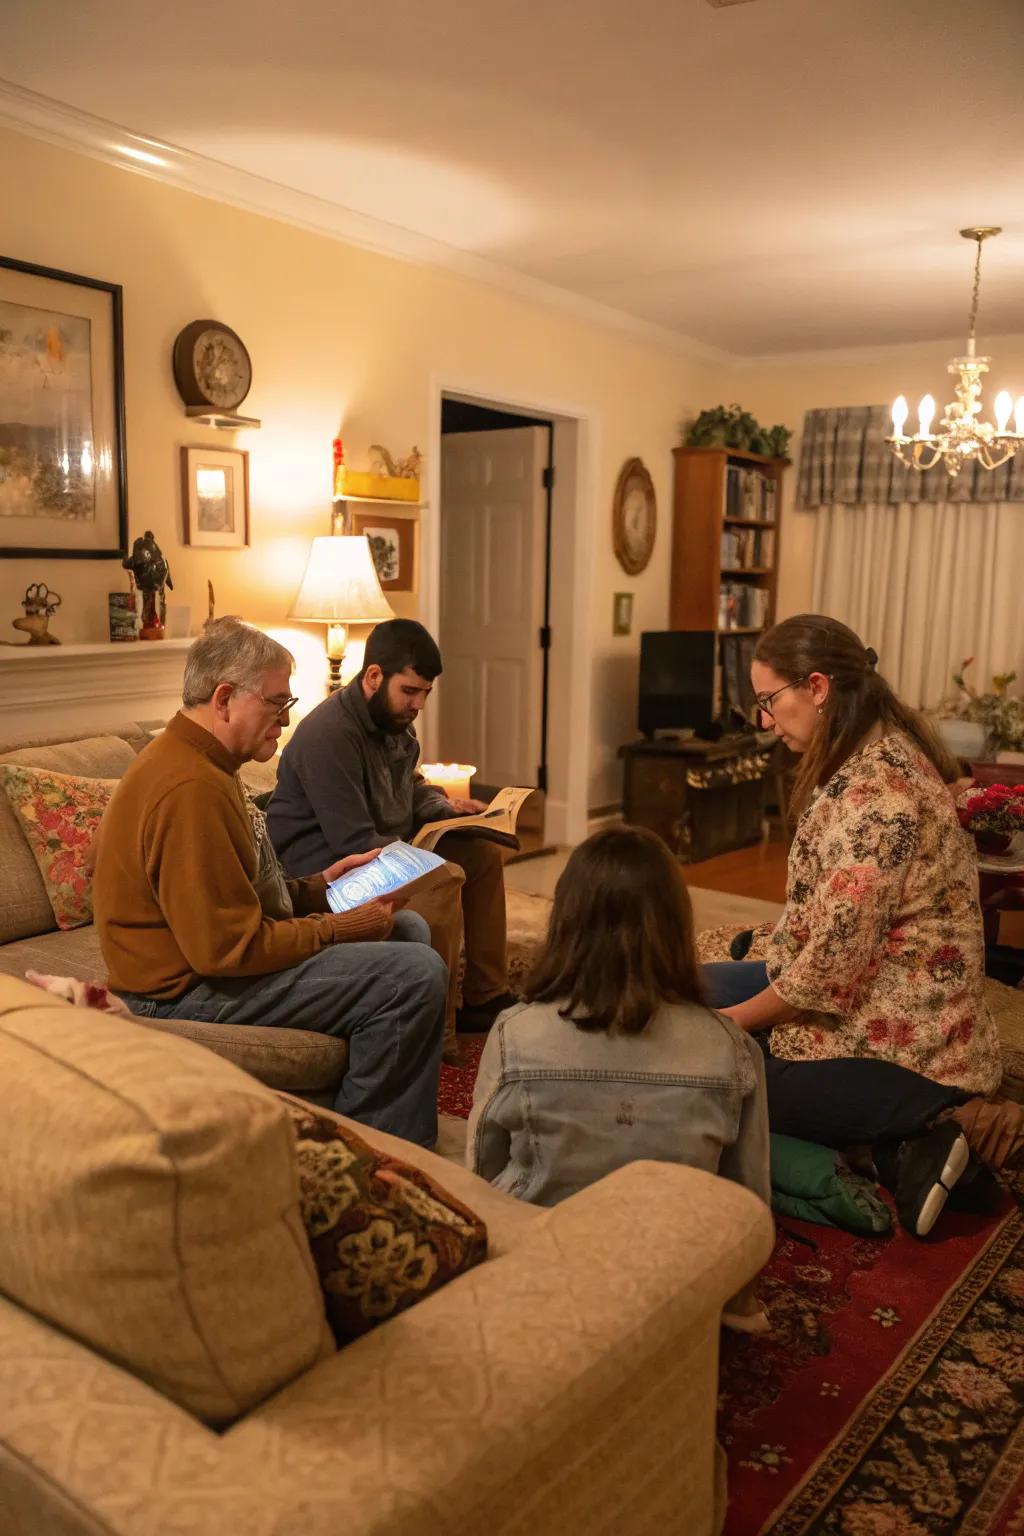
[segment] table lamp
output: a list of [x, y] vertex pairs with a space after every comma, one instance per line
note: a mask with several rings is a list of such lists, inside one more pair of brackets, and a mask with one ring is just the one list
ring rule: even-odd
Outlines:
[[366, 536], [337, 534], [314, 537], [301, 585], [288, 615], [291, 619], [328, 624], [327, 653], [329, 664], [329, 691], [334, 692], [340, 687], [341, 667], [347, 641], [347, 625], [354, 623], [373, 624], [396, 617], [381, 589]]
[[469, 799], [471, 781], [477, 770], [475, 765], [463, 763], [420, 763], [419, 771], [427, 783], [444, 789], [451, 798]]

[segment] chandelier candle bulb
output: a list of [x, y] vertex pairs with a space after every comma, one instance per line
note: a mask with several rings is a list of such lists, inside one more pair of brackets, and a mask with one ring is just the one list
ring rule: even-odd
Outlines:
[[934, 397], [927, 393], [920, 401], [919, 410], [919, 435], [924, 438], [929, 435], [932, 421], [934, 417], [936, 407]]
[[905, 396], [899, 395], [892, 406], [892, 415], [893, 435], [901, 438], [909, 413], [909, 407]]
[[996, 428], [999, 435], [1004, 433], [1008, 425], [1013, 406], [1012, 398], [1008, 391], [1002, 390], [996, 397], [994, 406], [996, 419]]

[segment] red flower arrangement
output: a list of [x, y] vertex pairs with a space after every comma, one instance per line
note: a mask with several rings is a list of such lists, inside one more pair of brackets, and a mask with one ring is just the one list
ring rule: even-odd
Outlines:
[[1008, 786], [1000, 784], [969, 790], [958, 800], [957, 811], [961, 824], [981, 843], [998, 841], [1005, 847], [1016, 832], [1024, 830], [1024, 785]]

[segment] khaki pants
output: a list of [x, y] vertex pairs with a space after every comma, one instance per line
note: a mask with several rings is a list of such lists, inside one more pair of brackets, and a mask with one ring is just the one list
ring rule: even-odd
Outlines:
[[440, 882], [421, 897], [413, 897], [408, 906], [420, 914], [430, 924], [432, 945], [449, 967], [449, 987], [445, 1031], [445, 1047], [455, 1044], [455, 1015], [458, 999], [460, 958], [464, 934], [466, 963], [462, 986], [463, 1002], [468, 1006], [482, 1004], [507, 991], [506, 912], [503, 872], [504, 857], [502, 847], [483, 838], [449, 833], [442, 839], [438, 851], [448, 860], [451, 882]]

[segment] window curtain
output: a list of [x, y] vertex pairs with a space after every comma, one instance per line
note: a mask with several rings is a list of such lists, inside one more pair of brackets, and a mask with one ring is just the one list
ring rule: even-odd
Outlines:
[[905, 503], [965, 503], [1024, 502], [1024, 451], [993, 472], [978, 465], [963, 470], [951, 480], [943, 464], [923, 473], [902, 466], [884, 439], [891, 430], [891, 412], [885, 405], [810, 410], [805, 416], [796, 499], [798, 509], [811, 510], [837, 505], [901, 505]]
[[993, 673], [1015, 670], [1024, 678], [1024, 507], [1006, 501], [978, 503], [946, 501], [822, 505], [817, 521], [813, 608], [845, 622], [879, 654], [879, 669], [905, 702], [929, 709], [954, 691], [951, 675], [969, 655], [976, 658], [968, 674], [976, 686], [986, 687]]

